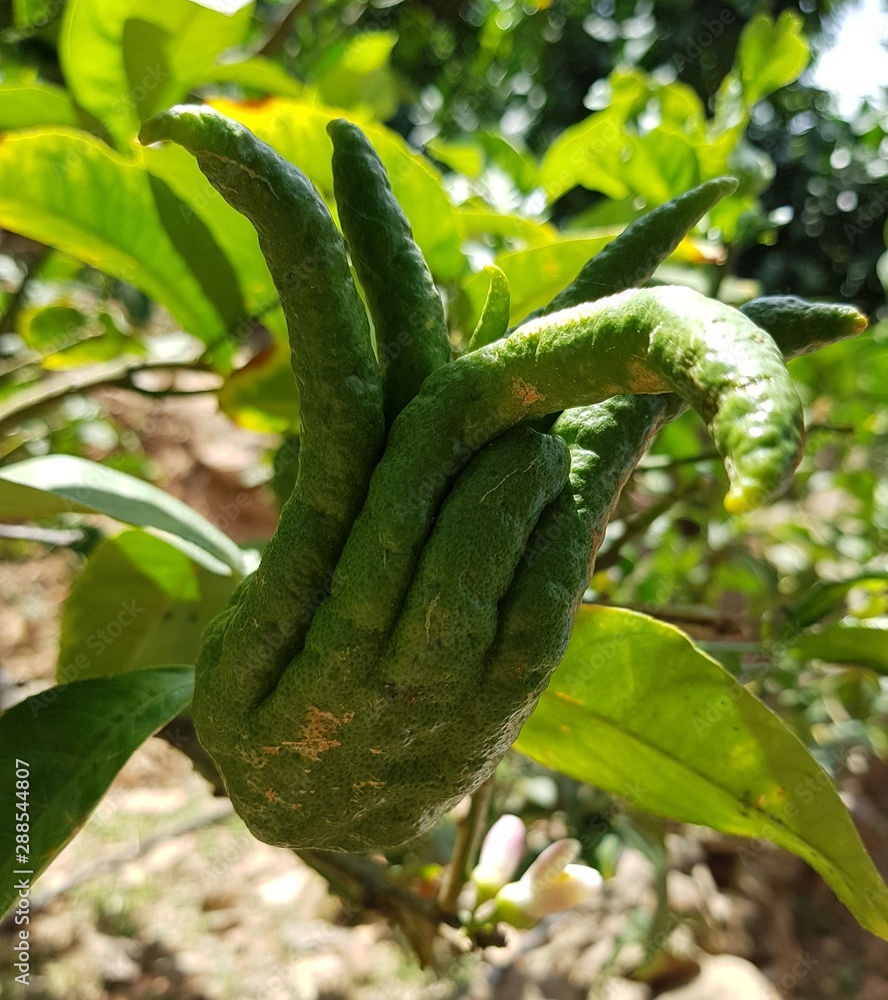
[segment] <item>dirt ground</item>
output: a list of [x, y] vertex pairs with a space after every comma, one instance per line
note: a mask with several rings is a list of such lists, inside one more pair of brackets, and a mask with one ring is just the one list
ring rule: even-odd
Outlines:
[[[510, 933], [505, 947], [443, 957], [439, 970], [423, 970], [386, 923], [370, 914], [347, 914], [324, 880], [291, 853], [258, 843], [180, 753], [153, 738], [132, 758], [82, 832], [59, 857], [34, 890], [32, 986], [14, 986], [10, 924], [0, 925], [0, 997], [34, 1000], [398, 1000], [654, 1000], [888, 1000], [888, 945], [863, 931], [806, 864], [769, 845], [743, 842], [675, 823], [668, 832], [667, 910], [657, 931], [662, 953], [653, 964], [644, 957], [645, 922], [656, 906], [656, 871], [641, 852], [627, 847], [599, 896], [584, 907], [551, 918], [531, 931]], [[240, 541], [269, 533], [275, 515], [267, 490], [245, 478], [242, 470], [256, 468], [264, 442], [233, 430], [207, 399], [143, 404], [123, 394], [108, 393], [105, 403], [137, 430], [151, 420], [145, 449], [164, 471], [163, 485], [207, 514], [240, 495], [248, 498], [230, 532]], [[0, 565], [0, 694], [3, 706], [50, 685], [55, 667], [59, 609], [77, 562], [71, 553], [25, 547]], [[881, 873], [888, 874], [888, 765], [868, 760], [843, 791]]]

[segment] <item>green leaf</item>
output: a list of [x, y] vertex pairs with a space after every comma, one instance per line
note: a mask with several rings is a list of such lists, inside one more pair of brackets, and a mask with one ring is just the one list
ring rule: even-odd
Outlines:
[[299, 398], [291, 363], [290, 350], [281, 312], [269, 318], [275, 340], [273, 345], [254, 356], [247, 364], [231, 373], [217, 394], [220, 409], [241, 427], [261, 433], [291, 433], [299, 429]]
[[427, 153], [453, 170], [471, 179], [479, 179], [487, 166], [494, 165], [507, 174], [521, 193], [527, 193], [537, 186], [539, 180], [537, 167], [530, 153], [514, 146], [504, 138], [496, 133], [480, 131], [459, 140], [447, 141], [437, 137], [431, 140], [425, 147]]
[[78, 115], [69, 96], [62, 88], [43, 83], [35, 83], [30, 85], [8, 84], [0, 87], [0, 132], [26, 128], [55, 125], [75, 127], [79, 124]]
[[456, 216], [462, 237], [466, 239], [476, 239], [486, 236], [516, 241], [529, 246], [534, 246], [557, 243], [559, 239], [559, 231], [550, 223], [527, 218], [513, 213], [500, 213], [474, 201], [455, 208]]
[[0, 225], [58, 249], [136, 287], [170, 311], [187, 332], [207, 342], [223, 337], [231, 319], [221, 315], [170, 240], [155, 202], [150, 175], [86, 134], [62, 129], [8, 134], [0, 145]]
[[658, 127], [642, 137], [630, 137], [629, 148], [630, 154], [623, 168], [623, 176], [632, 192], [644, 198], [649, 208], [653, 208], [689, 190], [699, 184], [701, 179], [696, 155], [688, 140], [670, 127]]
[[745, 103], [749, 107], [780, 88], [796, 80], [807, 65], [810, 53], [802, 34], [802, 18], [797, 14], [788, 10], [782, 12], [776, 22], [762, 14], [755, 17], [745, 26], [740, 38], [737, 56], [738, 69]]
[[61, 4], [56, 0], [13, 0], [13, 24], [17, 29], [31, 33], [49, 24], [59, 12]]
[[626, 123], [631, 117], [642, 110], [650, 95], [650, 84], [646, 75], [637, 70], [613, 72], [608, 81], [610, 92], [609, 105], [603, 110], [592, 114], [583, 121], [564, 130], [549, 147], [540, 164], [540, 180], [551, 202], [578, 185], [602, 192], [610, 198], [619, 199], [630, 193], [623, 178], [623, 162], [621, 158], [627, 139]]
[[242, 42], [252, 17], [252, 3], [242, 4], [232, 15], [186, 0], [79, 0], [66, 6], [59, 42], [59, 58], [70, 90], [78, 104], [104, 124], [121, 149], [127, 147], [144, 117], [178, 101], [204, 74], [222, 52]]
[[454, 210], [442, 186], [440, 175], [426, 160], [411, 150], [400, 136], [379, 124], [353, 113], [283, 98], [273, 98], [260, 102], [238, 102], [215, 100], [210, 103], [222, 113], [242, 123], [308, 176], [329, 204], [333, 203], [332, 171], [331, 166], [332, 146], [326, 132], [326, 123], [337, 117], [345, 117], [359, 125], [376, 149], [388, 173], [393, 191], [411, 224], [416, 241], [422, 250], [435, 277], [442, 281], [457, 279], [465, 269]]
[[888, 939], [888, 889], [879, 877], [831, 780], [782, 722], [676, 628], [622, 609], [583, 607], [566, 655], [520, 736], [516, 748], [541, 763], [609, 791], [650, 812], [744, 836], [766, 838], [799, 855], [816, 869], [865, 928]]
[[63, 608], [57, 680], [61, 683], [196, 660], [201, 636], [210, 619], [224, 606], [234, 586], [234, 578], [219, 576], [196, 564], [176, 547], [140, 529], [128, 529], [112, 538], [103, 539], [91, 553], [84, 571], [76, 578]]
[[478, 179], [484, 170], [485, 162], [484, 152], [478, 143], [470, 139], [459, 141], [448, 141], [436, 136], [425, 147], [428, 154], [451, 169], [471, 179]]
[[[597, 253], [618, 234], [614, 230], [609, 230], [599, 235], [565, 239], [521, 250], [504, 252], [496, 256], [494, 263], [506, 274], [511, 292], [510, 323], [518, 322], [530, 312], [546, 303], [558, 292], [574, 279], [588, 259]], [[480, 315], [488, 292], [489, 280], [483, 271], [471, 276], [463, 288], [471, 306], [472, 328]]]
[[392, 117], [398, 108], [398, 87], [389, 65], [390, 56], [398, 37], [394, 32], [366, 31], [349, 38], [330, 51], [316, 70], [316, 84], [322, 100], [329, 105], [349, 109], [361, 110], [383, 121]]
[[187, 263], [203, 294], [223, 319], [228, 330], [232, 332], [247, 313], [237, 272], [199, 213], [179, 197], [162, 178], [149, 173], [149, 183], [160, 221], [171, 243]]
[[[194, 157], [181, 147], [171, 142], [151, 147], [138, 147], [135, 159], [155, 178], [160, 179], [177, 200], [172, 214], [178, 213], [180, 217], [180, 234], [189, 264], [209, 279], [211, 287], [219, 283], [223, 274], [236, 284], [247, 311], [251, 315], [262, 312], [277, 302], [277, 294], [260, 248], [255, 230], [248, 220], [229, 206], [218, 192], [206, 181]], [[189, 240], [188, 235], [192, 222], [196, 222], [203, 232], [201, 244], [207, 248], [202, 255]], [[221, 271], [213, 272], [213, 263], [221, 255], [225, 262]]]
[[144, 355], [148, 352], [142, 343], [119, 328], [111, 316], [103, 311], [90, 316], [65, 299], [60, 299], [50, 305], [24, 310], [19, 318], [18, 333], [30, 348], [42, 355], [41, 364], [44, 369], [53, 370], [68, 369], [123, 357]]
[[[0, 870], [4, 874], [0, 894], [0, 914], [20, 902], [16, 883], [23, 879], [32, 884], [85, 822], [127, 760], [144, 741], [190, 704], [193, 688], [193, 669], [186, 667], [142, 671], [121, 677], [91, 679], [53, 688], [25, 699], [0, 716], [0, 795], [6, 819], [0, 830]], [[15, 827], [18, 822], [29, 823], [27, 856], [21, 853]], [[27, 789], [26, 800], [17, 796]], [[17, 818], [26, 811], [27, 821]]]
[[543, 157], [540, 168], [540, 180], [551, 203], [578, 185], [616, 199], [625, 197], [629, 190], [622, 176], [620, 157], [625, 144], [625, 109], [618, 106], [595, 113], [577, 125], [569, 127], [556, 138]]
[[244, 90], [256, 92], [260, 94], [299, 98], [303, 95], [304, 87], [300, 82], [288, 74], [281, 66], [269, 59], [257, 56], [246, 60], [213, 64], [202, 75], [202, 82], [207, 83], [233, 84]]
[[228, 566], [241, 575], [248, 571], [248, 561], [244, 552], [221, 531], [189, 506], [147, 482], [78, 457], [62, 455], [47, 455], [0, 468], [0, 518], [37, 520], [63, 513], [102, 513], [128, 524], [155, 528], [185, 540], [213, 558], [204, 565], [222, 574]]
[[833, 623], [799, 637], [789, 651], [806, 659], [818, 659], [837, 664], [852, 664], [864, 666], [888, 677], [888, 617], [870, 618]]
[[818, 622], [839, 607], [850, 590], [859, 587], [883, 589], [888, 585], [888, 572], [866, 571], [842, 581], [822, 582], [811, 588], [800, 603], [788, 612], [786, 627], [783, 633], [784, 637], [790, 636], [794, 633]]
[[488, 162], [496, 165], [508, 175], [522, 193], [528, 193], [540, 184], [538, 166], [531, 153], [525, 147], [515, 145], [497, 133], [486, 131], [478, 131], [477, 139], [487, 156]]

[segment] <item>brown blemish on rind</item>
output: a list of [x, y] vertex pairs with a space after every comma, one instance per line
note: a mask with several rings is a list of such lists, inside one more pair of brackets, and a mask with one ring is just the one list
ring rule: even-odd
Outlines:
[[628, 380], [632, 387], [632, 392], [640, 394], [656, 394], [662, 392], [665, 384], [663, 378], [650, 370], [649, 363], [642, 359], [628, 361], [627, 366]]
[[535, 387], [520, 378], [514, 378], [512, 382], [512, 392], [526, 407], [545, 399], [543, 395], [539, 393]]
[[281, 746], [315, 762], [320, 761], [320, 755], [326, 751], [341, 745], [339, 740], [334, 738], [341, 726], [350, 722], [354, 716], [354, 712], [347, 712], [340, 718], [332, 713], [320, 709], [311, 704], [307, 709], [301, 731], [302, 739], [297, 741], [283, 741]]
[[265, 798], [270, 802], [276, 802], [280, 801], [280, 797], [275, 790], [270, 788], [265, 793]]

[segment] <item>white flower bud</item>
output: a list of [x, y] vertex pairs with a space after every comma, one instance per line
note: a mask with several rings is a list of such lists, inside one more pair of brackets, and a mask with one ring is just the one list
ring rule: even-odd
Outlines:
[[583, 903], [592, 896], [603, 880], [598, 871], [585, 865], [570, 863], [579, 855], [580, 845], [576, 840], [559, 840], [543, 851], [519, 881], [507, 884], [496, 894], [494, 919], [507, 922], [518, 928], [531, 927], [543, 917]]
[[505, 814], [498, 819], [489, 830], [483, 842], [478, 863], [471, 875], [471, 880], [477, 888], [479, 903], [492, 898], [513, 876], [524, 852], [526, 831], [524, 823], [517, 815]]

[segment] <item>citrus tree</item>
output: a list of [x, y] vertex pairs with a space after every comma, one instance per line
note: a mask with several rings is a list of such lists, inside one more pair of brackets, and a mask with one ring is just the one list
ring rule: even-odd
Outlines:
[[[888, 892], [867, 855], [829, 775], [804, 745], [805, 719], [782, 720], [746, 687], [735, 661], [720, 662], [675, 626], [615, 605], [631, 584], [591, 570], [609, 522], [618, 518], [629, 546], [683, 493], [703, 492], [697, 519], [731, 539], [727, 558], [707, 562], [693, 544], [660, 577], [710, 597], [730, 577], [762, 604], [761, 569], [740, 558], [756, 509], [786, 490], [801, 460], [800, 491], [812, 477], [802, 458], [806, 411], [829, 367], [813, 358], [798, 370], [801, 399], [783, 361], [856, 335], [857, 363], [884, 372], [884, 354], [853, 306], [753, 295], [721, 271], [730, 248], [779, 226], [759, 205], [770, 174], [744, 138], [753, 105], [800, 74], [809, 56], [795, 16], [757, 17], [745, 28], [710, 115], [692, 89], [634, 68], [613, 71], [602, 108], [562, 132], [539, 159], [498, 135], [432, 144], [433, 163], [379, 121], [393, 112], [392, 37], [384, 31], [359, 34], [303, 82], [247, 49], [251, 4], [230, 11], [184, 0], [158, 5], [83, 1], [65, 8], [57, 42], [65, 87], [43, 81], [24, 65], [0, 86], [0, 224], [41, 247], [5, 308], [16, 337], [2, 364], [0, 514], [43, 524], [99, 512], [123, 525], [92, 547], [64, 607], [56, 686], [14, 705], [0, 719], [4, 766], [0, 788], [15, 817], [0, 833], [4, 906], [23, 908], [29, 886], [83, 823], [134, 749], [174, 717], [195, 730], [210, 757], [182, 741], [260, 839], [293, 848], [323, 873], [373, 886], [425, 959], [441, 922], [455, 922], [482, 943], [502, 920], [523, 927], [595, 889], [571, 842], [557, 844], [514, 882], [515, 828], [497, 824], [476, 867], [477, 844], [488, 820], [489, 779], [509, 748], [653, 813], [777, 843], [808, 860], [867, 929], [888, 938]], [[284, 499], [276, 534], [259, 550], [236, 545], [218, 526], [139, 476], [131, 455], [96, 464], [76, 453], [61, 404], [99, 384], [138, 386], [139, 373], [199, 368], [215, 376], [221, 410], [247, 428], [284, 434], [277, 485]], [[770, 621], [770, 652], [781, 667], [815, 657], [883, 672], [884, 572], [866, 569], [833, 580], [802, 579], [792, 602]], [[474, 801], [448, 866], [431, 874], [434, 895], [410, 893], [375, 859], [440, 822], [465, 795]], [[678, 470], [645, 512], [618, 508], [621, 491], [658, 431], [658, 449]], [[690, 407], [703, 419], [729, 477], [723, 511], [713, 502], [723, 488], [710, 456], [684, 463], [683, 449], [699, 457], [698, 428], [681, 414]], [[549, 220], [556, 202], [577, 186], [605, 197], [559, 229]], [[848, 478], [845, 488], [876, 504], [877, 483]], [[857, 440], [886, 433], [852, 410]], [[496, 197], [492, 178], [506, 178], [513, 204]], [[20, 4], [18, 17], [40, 19], [39, 5]], [[858, 613], [836, 621], [852, 594]]]

